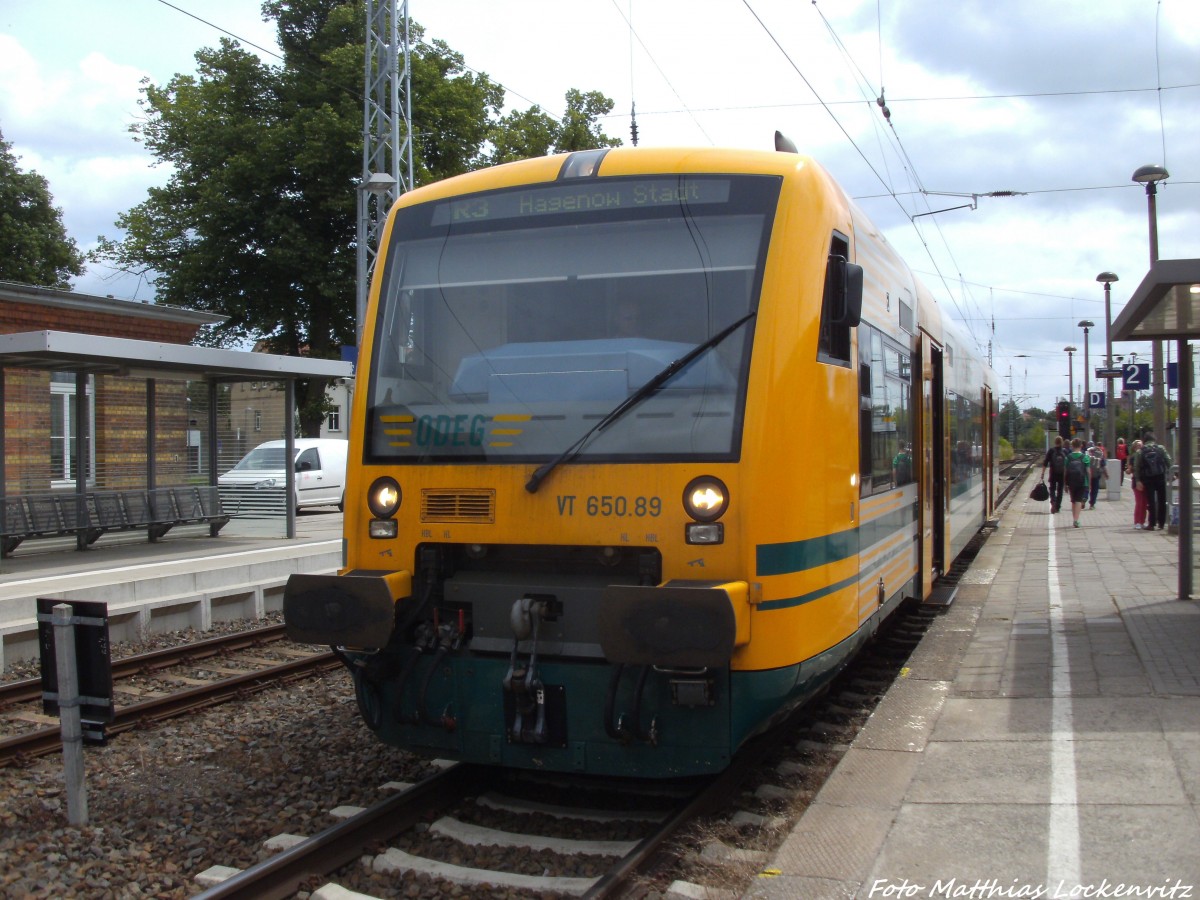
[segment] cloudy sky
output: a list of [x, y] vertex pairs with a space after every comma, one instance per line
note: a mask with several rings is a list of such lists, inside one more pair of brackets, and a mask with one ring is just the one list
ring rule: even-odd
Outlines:
[[[1068, 390], [1066, 345], [1076, 345], [1075, 396], [1082, 391], [1083, 319], [1097, 322], [1090, 343], [1092, 368], [1104, 354], [1105, 310], [1097, 273], [1114, 271], [1113, 319], [1146, 273], [1149, 260], [1146, 194], [1129, 176], [1144, 163], [1164, 164], [1172, 175], [1157, 193], [1161, 258], [1200, 257], [1200, 4], [1192, 0], [611, 0], [509, 0], [409, 0], [410, 18], [463, 55], [468, 65], [507, 87], [510, 110], [536, 104], [559, 115], [567, 89], [598, 90], [616, 102], [605, 131], [629, 141], [629, 109], [635, 102], [641, 145], [709, 145], [769, 148], [777, 128], [826, 166], [880, 227], [985, 355], [989, 350], [1005, 396], [1047, 409]], [[127, 132], [137, 117], [142, 78], [161, 84], [177, 72], [194, 72], [194, 52], [229, 33], [263, 49], [260, 55], [274, 64], [274, 29], [262, 21], [255, 0], [0, 1], [0, 129], [24, 168], [46, 176], [69, 232], [86, 251], [99, 235], [118, 236], [115, 219], [168, 176]], [[153, 285], [94, 266], [74, 283], [77, 291], [153, 300]], [[1148, 359], [1148, 344], [1114, 347]], [[882, 94], [891, 115], [889, 124], [875, 100]], [[985, 197], [992, 191], [1018, 191], [1017, 196]]]

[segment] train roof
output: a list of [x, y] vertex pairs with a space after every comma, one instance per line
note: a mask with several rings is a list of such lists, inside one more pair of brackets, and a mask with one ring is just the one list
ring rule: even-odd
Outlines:
[[599, 174], [606, 177], [636, 174], [735, 173], [793, 176], [798, 172], [808, 172], [831, 188], [837, 187], [831, 176], [812, 158], [799, 153], [729, 148], [666, 147], [646, 148], [618, 147], [605, 150], [584, 151], [520, 160], [470, 172], [417, 188], [401, 197], [397, 204], [404, 206], [465, 194], [535, 183], [552, 183], [562, 178], [568, 160], [590, 153], [599, 157]]

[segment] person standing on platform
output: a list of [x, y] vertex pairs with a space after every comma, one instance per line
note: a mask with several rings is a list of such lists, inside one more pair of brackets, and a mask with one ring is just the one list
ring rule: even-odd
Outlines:
[[1134, 466], [1137, 453], [1143, 448], [1142, 440], [1135, 440], [1131, 446], [1123, 467], [1123, 475], [1126, 469], [1130, 476], [1131, 487], [1133, 491], [1134, 503], [1133, 526], [1135, 530], [1141, 530], [1145, 528], [1147, 506], [1144, 486], [1138, 478]]
[[1127, 467], [1128, 451], [1124, 438], [1117, 438], [1116, 451], [1116, 457], [1120, 464], [1120, 485], [1123, 486]]
[[1107, 461], [1107, 453], [1102, 443], [1097, 443], [1089, 447], [1087, 452], [1091, 459], [1091, 467], [1089, 475], [1089, 508], [1094, 510]]
[[1172, 464], [1171, 458], [1164, 447], [1158, 443], [1154, 434], [1147, 431], [1143, 440], [1143, 446], [1135, 458], [1137, 476], [1145, 485], [1148, 520], [1147, 530], [1163, 530], [1166, 523], [1167, 506], [1166, 501], [1166, 476]]
[[1061, 507], [1064, 485], [1063, 479], [1068, 451], [1061, 436], [1056, 436], [1053, 446], [1049, 448], [1044, 458], [1042, 476], [1044, 481], [1048, 468], [1050, 475], [1049, 485], [1050, 497], [1050, 513], [1057, 513]]
[[1066, 460], [1064, 480], [1071, 502], [1073, 521], [1073, 527], [1080, 527], [1079, 518], [1087, 499], [1089, 491], [1089, 474], [1091, 462], [1090, 457], [1083, 450], [1082, 439], [1076, 438], [1071, 441], [1071, 451]]

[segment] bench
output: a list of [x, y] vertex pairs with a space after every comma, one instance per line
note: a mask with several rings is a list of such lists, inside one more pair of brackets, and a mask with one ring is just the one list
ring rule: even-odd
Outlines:
[[7, 558], [25, 539], [73, 535], [84, 532], [86, 543], [90, 545], [106, 532], [146, 528], [150, 541], [157, 541], [176, 525], [191, 524], [208, 524], [213, 538], [231, 518], [223, 510], [218, 489], [214, 486], [175, 486], [151, 489], [89, 492], [81, 497], [74, 493], [61, 493], [5, 497], [0, 525], [0, 555]]

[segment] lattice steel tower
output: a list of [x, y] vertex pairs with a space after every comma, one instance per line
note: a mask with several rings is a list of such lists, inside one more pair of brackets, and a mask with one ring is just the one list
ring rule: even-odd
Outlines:
[[408, 0], [366, 0], [366, 23], [362, 178], [357, 193], [357, 287], [356, 324], [357, 342], [361, 346], [369, 283], [386, 214], [398, 196], [413, 187], [410, 60]]

